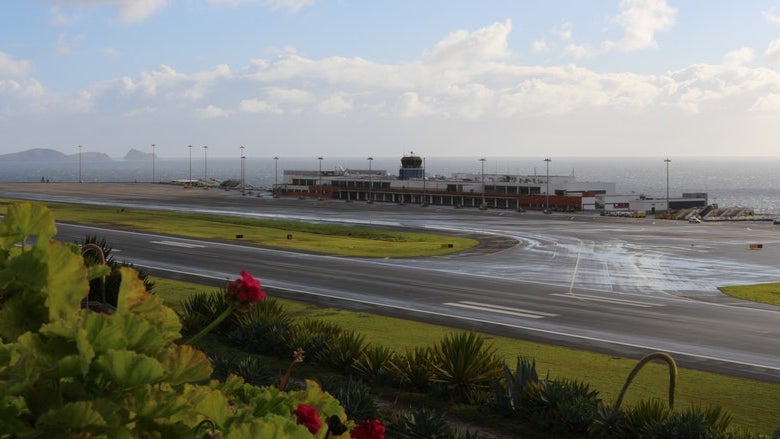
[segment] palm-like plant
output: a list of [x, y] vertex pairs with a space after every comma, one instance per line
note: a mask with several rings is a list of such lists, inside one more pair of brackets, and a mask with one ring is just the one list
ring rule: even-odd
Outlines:
[[400, 386], [410, 388], [419, 391], [428, 391], [435, 373], [434, 358], [434, 354], [432, 349], [428, 347], [416, 347], [414, 348], [405, 350], [404, 354], [394, 357], [388, 365], [388, 369]]
[[492, 344], [486, 344], [484, 339], [474, 332], [461, 332], [448, 335], [433, 348], [435, 359], [435, 374], [433, 381], [443, 386], [445, 391], [450, 398], [456, 401], [472, 403], [477, 402], [485, 391], [489, 390], [490, 382], [501, 375], [503, 363]]

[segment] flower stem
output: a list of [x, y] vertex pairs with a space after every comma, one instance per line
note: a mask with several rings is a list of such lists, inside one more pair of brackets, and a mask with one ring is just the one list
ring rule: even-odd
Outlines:
[[231, 315], [235, 308], [231, 303], [222, 313], [207, 326], [199, 332], [183, 343], [191, 345], [195, 343], [218, 326], [222, 322], [229, 316]]

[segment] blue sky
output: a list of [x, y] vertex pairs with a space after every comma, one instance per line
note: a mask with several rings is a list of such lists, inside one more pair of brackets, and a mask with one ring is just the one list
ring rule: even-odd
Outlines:
[[519, 1], [183, 0], [7, 0], [0, 7], [0, 154], [42, 147], [75, 154], [78, 145], [119, 158], [132, 148], [151, 151], [152, 143], [161, 157], [185, 157], [188, 145], [209, 145], [210, 156], [232, 156], [244, 145], [248, 156], [396, 156], [411, 151], [430, 156], [612, 156], [779, 155], [780, 139], [780, 6], [774, 1], [559, 0]]

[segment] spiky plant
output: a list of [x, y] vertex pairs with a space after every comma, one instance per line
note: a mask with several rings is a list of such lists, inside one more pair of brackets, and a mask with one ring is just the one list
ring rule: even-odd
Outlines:
[[316, 360], [325, 365], [333, 368], [347, 374], [351, 373], [352, 367], [366, 347], [365, 336], [354, 330], [349, 330], [341, 333], [333, 339], [326, 341], [324, 350], [317, 355]]
[[392, 349], [379, 345], [373, 344], [364, 349], [353, 366], [354, 370], [359, 376], [368, 381], [380, 384], [387, 382], [390, 375], [389, 366], [396, 354]]
[[454, 401], [473, 403], [478, 401], [490, 388], [490, 382], [500, 376], [503, 367], [503, 363], [492, 344], [487, 344], [481, 336], [473, 332], [460, 332], [448, 335], [433, 347], [435, 359], [435, 373], [433, 381], [443, 386], [445, 393]]
[[494, 379], [492, 383], [493, 393], [493, 398], [492, 405], [502, 416], [512, 416], [516, 414], [518, 407], [520, 397], [528, 388], [533, 383], [538, 382], [539, 378], [537, 373], [535, 359], [523, 356], [518, 356], [516, 368], [514, 374], [507, 365], [503, 365], [503, 380]]
[[434, 356], [433, 350], [429, 347], [416, 347], [411, 349], [406, 349], [404, 353], [393, 358], [388, 365], [388, 369], [399, 386], [423, 392], [429, 391], [435, 373]]

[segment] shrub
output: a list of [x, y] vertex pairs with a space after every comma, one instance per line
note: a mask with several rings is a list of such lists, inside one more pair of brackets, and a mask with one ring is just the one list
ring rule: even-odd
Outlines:
[[334, 338], [326, 341], [324, 350], [319, 353], [316, 357], [317, 361], [326, 366], [331, 367], [347, 375], [352, 371], [352, 367], [366, 347], [365, 337], [356, 331], [352, 330], [342, 332]]
[[276, 299], [268, 299], [253, 306], [249, 311], [238, 314], [234, 321], [235, 326], [227, 335], [227, 340], [232, 344], [239, 346], [246, 351], [270, 355], [287, 356], [289, 350], [286, 343], [292, 330], [292, 318]]
[[390, 374], [388, 369], [396, 354], [392, 349], [378, 345], [371, 345], [362, 351], [359, 357], [353, 366], [356, 373], [362, 378], [370, 382], [378, 384], [384, 384], [389, 380]]
[[[228, 308], [228, 304], [224, 301], [222, 293], [212, 292], [199, 292], [188, 297], [183, 301], [181, 311], [177, 312], [182, 325], [182, 334], [187, 335], [195, 334], [204, 328], [213, 321]], [[228, 319], [220, 324], [216, 331], [218, 333], [226, 330], [233, 325]]]
[[565, 379], [561, 380], [542, 380], [530, 384], [525, 392], [521, 395], [519, 411], [523, 419], [539, 430], [561, 433], [575, 434], [585, 434], [600, 404], [597, 391], [591, 390], [588, 384], [573, 380]]
[[[87, 266], [105, 265], [111, 270], [107, 275], [98, 277], [90, 280], [89, 285], [89, 292], [87, 298], [89, 302], [106, 304], [116, 307], [118, 293], [121, 281], [120, 268], [125, 267], [135, 268], [133, 264], [126, 262], [117, 262], [112, 255], [112, 247], [110, 247], [104, 238], [87, 235], [81, 243], [82, 255]], [[138, 277], [142, 281], [147, 292], [153, 293], [154, 284], [149, 278], [148, 274], [142, 270], [138, 270]]]
[[394, 380], [402, 387], [416, 390], [422, 392], [426, 392], [430, 390], [432, 381], [435, 373], [435, 362], [433, 350], [428, 347], [416, 347], [412, 349], [407, 349], [403, 355], [398, 355], [393, 358], [387, 366]]
[[503, 364], [492, 345], [486, 345], [484, 339], [474, 332], [461, 332], [448, 335], [433, 348], [435, 360], [435, 375], [433, 381], [442, 385], [447, 395], [453, 400], [461, 402], [473, 403], [478, 401], [489, 390], [491, 381], [500, 376]]
[[391, 417], [387, 427], [392, 434], [387, 436], [392, 437], [430, 439], [449, 439], [454, 436], [446, 417], [442, 412], [425, 408], [418, 409], [406, 412], [396, 412]]
[[[101, 266], [86, 267], [78, 249], [52, 240], [56, 230], [53, 217], [45, 207], [28, 203], [12, 203], [0, 225], [0, 360], [0, 437], [201, 437], [207, 434], [228, 437], [277, 437], [283, 433], [288, 437], [301, 438], [312, 437], [309, 429], [298, 424], [294, 412], [302, 405], [310, 406], [318, 418], [346, 422], [345, 414], [337, 401], [310, 381], [304, 391], [282, 392], [272, 387], [255, 387], [232, 375], [224, 383], [207, 381], [212, 371], [205, 354], [189, 345], [175, 343], [181, 340], [181, 325], [175, 312], [150, 295], [134, 270], [123, 266], [115, 313], [105, 314], [81, 308], [82, 299], [88, 294], [90, 280], [108, 273], [108, 268]], [[34, 244], [27, 245], [28, 237], [35, 237]]]
[[377, 402], [371, 392], [371, 388], [362, 381], [337, 377], [339, 378], [323, 379], [321, 383], [322, 389], [326, 391], [338, 399], [344, 408], [348, 416], [358, 422], [377, 418], [379, 414], [379, 410]]
[[493, 399], [491, 404], [496, 411], [503, 416], [513, 416], [517, 414], [517, 410], [519, 406], [519, 399], [527, 390], [532, 383], [539, 382], [535, 359], [526, 357], [518, 356], [517, 361], [516, 369], [513, 374], [507, 365], [503, 365], [503, 380], [494, 379], [492, 383], [493, 393]]
[[240, 377], [247, 383], [258, 386], [269, 386], [274, 384], [278, 381], [278, 376], [260, 360], [254, 357], [245, 356], [240, 358], [235, 356], [223, 355], [210, 355], [209, 358], [213, 371], [211, 377], [220, 381], [224, 381], [232, 374]]
[[302, 321], [292, 326], [286, 342], [286, 347], [290, 351], [300, 348], [304, 350], [309, 358], [315, 359], [319, 357], [325, 348], [326, 341], [335, 339], [344, 331], [338, 324], [314, 319], [305, 319]]

